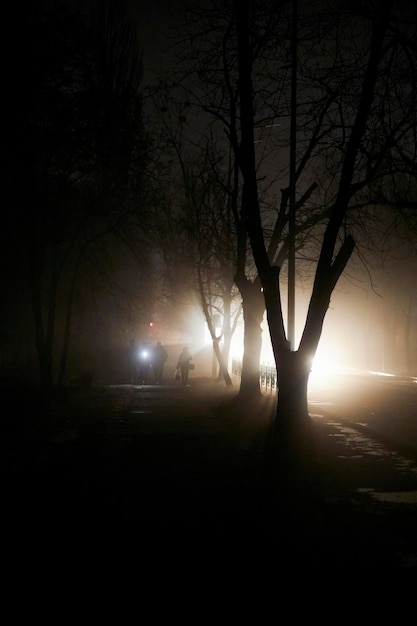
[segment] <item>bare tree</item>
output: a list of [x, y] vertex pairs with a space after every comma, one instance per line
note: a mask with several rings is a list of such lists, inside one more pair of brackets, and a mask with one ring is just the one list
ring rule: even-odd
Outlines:
[[[240, 132], [239, 93], [236, 32], [230, 3], [219, 3], [213, 0], [209, 8], [192, 5], [187, 15], [186, 29], [181, 26], [179, 57], [186, 64], [185, 77], [179, 72], [171, 81], [173, 93], [181, 87], [181, 97], [197, 112], [198, 130], [194, 127], [194, 133], [204, 133], [201, 118], [210, 117], [219, 145], [229, 143], [232, 156], [230, 177], [221, 172], [224, 162], [216, 161], [214, 168], [229, 198], [233, 218], [233, 230], [235, 238], [235, 281], [241, 295], [244, 323], [244, 347], [241, 380], [239, 395], [244, 401], [260, 396], [259, 371], [265, 303], [260, 279], [247, 240], [247, 210], [243, 196], [239, 172]], [[310, 138], [304, 140], [299, 161], [293, 175], [293, 180], [304, 188], [294, 203], [299, 218], [294, 227], [294, 237], [289, 235], [291, 187], [288, 178], [288, 166], [277, 167], [276, 162], [288, 153], [290, 109], [287, 96], [290, 83], [287, 66], [288, 29], [289, 25], [288, 2], [283, 2], [279, 13], [274, 3], [257, 4], [251, 18], [256, 39], [253, 49], [253, 61], [257, 69], [254, 91], [257, 103], [255, 116], [253, 141], [256, 145], [256, 174], [268, 256], [271, 263], [282, 264], [288, 256], [288, 252], [294, 238], [296, 249], [307, 255], [307, 244], [312, 241], [312, 232], [328, 215], [328, 202], [313, 202], [312, 197], [318, 185], [312, 176], [310, 161], [327, 131], [323, 125], [326, 113], [335, 101], [332, 93], [324, 96], [313, 111], [310, 96], [304, 98], [304, 114], [306, 129], [309, 123]], [[277, 141], [270, 132], [281, 126]]]
[[[338, 159], [336, 194], [322, 235], [311, 296], [304, 329], [298, 349], [292, 350], [286, 338], [280, 295], [280, 268], [269, 261], [258, 197], [254, 145], [253, 71], [252, 36], [249, 18], [249, 2], [235, 2], [235, 13], [238, 32], [241, 128], [240, 165], [244, 179], [244, 195], [247, 208], [247, 226], [252, 249], [263, 287], [270, 333], [278, 371], [278, 397], [277, 412], [273, 430], [274, 447], [284, 441], [281, 451], [290, 449], [291, 436], [305, 435], [310, 425], [307, 403], [307, 389], [312, 360], [319, 342], [325, 317], [333, 291], [351, 256], [355, 245], [352, 234], [345, 227], [353, 197], [363, 192], [378, 175], [384, 177], [383, 163], [394, 144], [398, 146], [413, 144], [414, 136], [411, 129], [415, 106], [415, 66], [404, 31], [398, 36], [401, 21], [393, 10], [393, 2], [383, 2], [370, 9], [356, 2], [353, 13], [348, 10], [344, 17], [356, 24], [368, 24], [368, 29], [361, 29], [358, 41], [363, 46], [355, 59], [342, 58], [346, 49], [338, 47], [333, 63], [344, 62], [344, 75], [331, 74], [337, 87], [337, 115], [331, 115], [332, 131], [340, 137], [339, 149], [332, 148]], [[405, 62], [412, 86], [399, 106], [396, 89], [392, 100], [391, 87], [397, 83], [399, 68], [404, 73], [405, 69], [401, 62]], [[377, 127], [383, 132], [376, 146], [369, 139], [377, 137]], [[377, 124], [379, 119], [383, 125], [390, 121], [390, 130]], [[392, 115], [385, 115], [388, 108]], [[357, 10], [364, 11], [358, 16]]]
[[[233, 219], [227, 187], [220, 179], [215, 163], [224, 157], [217, 150], [210, 133], [195, 137], [187, 133], [187, 120], [188, 106], [166, 100], [160, 105], [164, 95], [160, 90], [157, 95], [162, 116], [160, 123], [164, 136], [163, 155], [172, 154], [174, 161], [172, 176], [177, 180], [175, 188], [178, 200], [173, 210], [169, 207], [170, 218], [166, 225], [170, 232], [176, 232], [175, 239], [170, 238], [169, 251], [171, 256], [175, 250], [179, 261], [178, 265], [185, 265], [192, 271], [194, 291], [198, 294], [198, 298], [211, 338], [214, 352], [219, 368], [219, 375], [228, 387], [232, 385], [228, 367], [231, 340], [239, 319], [240, 307], [236, 299], [237, 291], [234, 282], [234, 238], [232, 227]], [[160, 244], [163, 255], [167, 247], [166, 236]], [[169, 190], [172, 195], [174, 187], [172, 183]], [[164, 227], [161, 232], [168, 234]]]

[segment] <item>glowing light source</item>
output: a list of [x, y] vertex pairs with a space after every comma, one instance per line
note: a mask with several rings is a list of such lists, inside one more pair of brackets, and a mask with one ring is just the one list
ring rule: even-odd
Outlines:
[[320, 346], [312, 362], [309, 382], [318, 384], [326, 382], [328, 384], [330, 380], [341, 374], [346, 368], [341, 363], [339, 355], [334, 352], [330, 347]]
[[377, 371], [369, 371], [369, 374], [377, 375], [378, 376], [389, 377], [393, 377], [396, 375], [389, 373]]

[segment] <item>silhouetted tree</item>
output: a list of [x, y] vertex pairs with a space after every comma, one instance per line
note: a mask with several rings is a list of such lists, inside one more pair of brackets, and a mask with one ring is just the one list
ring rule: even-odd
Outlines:
[[[145, 142], [142, 119], [142, 103], [139, 90], [142, 73], [141, 55], [134, 23], [130, 22], [122, 4], [110, 1], [83, 4], [81, 13], [66, 3], [39, 2], [28, 14], [32, 47], [27, 55], [28, 73], [31, 78], [31, 89], [24, 101], [18, 101], [19, 117], [12, 120], [20, 141], [11, 145], [10, 172], [5, 190], [9, 214], [8, 232], [11, 238], [16, 237], [14, 253], [19, 260], [19, 278], [23, 289], [30, 289], [41, 385], [48, 392], [56, 381], [56, 360], [61, 352], [58, 382], [63, 382], [74, 302], [84, 280], [84, 287], [94, 271], [104, 272], [110, 238], [126, 239], [134, 224], [137, 235], [139, 194], [143, 187]], [[57, 341], [60, 332], [62, 342], [60, 351]]]
[[[232, 217], [228, 193], [218, 179], [212, 163], [223, 157], [216, 152], [210, 133], [192, 141], [187, 134], [187, 118], [188, 106], [174, 104], [159, 88], [156, 99], [158, 109], [161, 113], [160, 126], [163, 138], [161, 152], [164, 159], [169, 155], [172, 171], [171, 182], [168, 186], [170, 195], [176, 197], [176, 202], [165, 205], [166, 221], [159, 220], [162, 253], [167, 259], [167, 268], [178, 267], [183, 274], [185, 265], [191, 273], [188, 285], [196, 295], [208, 328], [219, 367], [219, 376], [228, 385], [232, 384], [228, 368], [230, 345], [239, 317], [239, 305], [236, 301], [236, 290], [233, 277], [234, 260], [233, 256], [234, 240], [231, 229]], [[178, 275], [174, 274], [175, 291], [178, 291]], [[167, 250], [167, 237], [171, 232], [176, 234], [169, 239], [169, 250]], [[178, 261], [172, 266], [173, 253]], [[218, 322], [220, 317], [222, 321], [220, 330]]]
[[[270, 262], [267, 252], [257, 187], [256, 160], [254, 151], [253, 48], [256, 40], [249, 21], [251, 2], [234, 2], [239, 45], [239, 72], [241, 127], [241, 138], [239, 160], [244, 179], [244, 197], [247, 210], [247, 228], [265, 299], [269, 328], [278, 371], [278, 395], [277, 412], [273, 430], [274, 450], [279, 446], [282, 456], [294, 454], [294, 439], [297, 445], [311, 432], [307, 403], [307, 389], [312, 360], [319, 342], [325, 317], [333, 291], [354, 250], [354, 239], [346, 227], [350, 205], [356, 194], [361, 194], [378, 175], [383, 179], [387, 174], [383, 165], [392, 148], [415, 150], [415, 139], [412, 129], [416, 98], [414, 86], [415, 58], [408, 32], [409, 27], [394, 3], [385, 1], [371, 7], [356, 3], [350, 7], [349, 3], [340, 23], [346, 28], [346, 23], [360, 28], [356, 47], [349, 41], [350, 58], [343, 57], [346, 51], [342, 44], [334, 48], [333, 66], [338, 68], [338, 72], [329, 72], [331, 63], [326, 63], [321, 69], [328, 89], [328, 77], [332, 79], [338, 107], [330, 116], [328, 122], [340, 142], [338, 147], [333, 143], [334, 158], [337, 153], [337, 190], [322, 235], [311, 296], [304, 329], [298, 349], [293, 351], [287, 341], [283, 319], [280, 290], [280, 268]], [[410, 88], [401, 99], [395, 86], [406, 74], [412, 79]], [[408, 21], [415, 20], [415, 13], [410, 13]], [[334, 13], [332, 17], [337, 28], [338, 22]], [[314, 70], [320, 74], [320, 66]], [[360, 27], [367, 23], [366, 30]]]
[[[171, 81], [176, 91], [179, 83], [183, 89], [183, 98], [187, 98], [198, 112], [197, 120], [209, 115], [213, 120], [218, 143], [226, 153], [225, 143], [229, 143], [233, 157], [231, 162], [232, 176], [224, 175], [225, 160], [219, 159], [215, 165], [218, 179], [223, 181], [224, 189], [229, 198], [233, 219], [233, 232], [235, 239], [235, 282], [241, 294], [244, 323], [244, 351], [239, 394], [244, 401], [260, 396], [259, 369], [262, 340], [261, 325], [264, 319], [265, 307], [261, 281], [256, 269], [247, 240], [246, 209], [241, 191], [241, 181], [237, 165], [240, 148], [240, 125], [236, 35], [231, 4], [212, 1], [209, 6], [192, 6], [187, 13], [187, 29], [180, 28], [179, 56], [185, 64], [184, 78], [180, 69]], [[257, 146], [257, 173], [262, 213], [265, 221], [265, 236], [268, 241], [268, 256], [271, 262], [282, 264], [287, 257], [290, 240], [288, 231], [290, 187], [287, 179], [288, 167], [276, 168], [275, 163], [282, 153], [287, 154], [289, 141], [287, 130], [289, 116], [288, 95], [288, 77], [282, 78], [276, 86], [275, 76], [287, 75], [288, 17], [288, 2], [282, 2], [282, 12], [276, 12], [276, 3], [255, 4], [256, 9], [251, 15], [257, 40], [254, 50], [254, 62], [259, 70], [254, 88], [257, 105], [255, 142]], [[322, 125], [325, 110], [332, 104], [331, 96], [324, 101], [321, 112], [311, 111], [311, 104], [305, 104], [305, 118], [314, 128], [309, 141], [305, 140], [303, 145], [304, 153], [297, 166], [295, 177], [304, 187], [296, 202], [296, 209], [300, 217], [296, 225], [296, 248], [306, 248], [307, 234], [329, 214], [326, 203], [313, 203], [310, 198], [317, 186], [309, 171], [309, 162], [324, 132]], [[277, 136], [272, 134], [276, 127], [282, 127]], [[277, 204], [277, 184], [281, 197]], [[204, 133], [201, 127], [193, 133]]]

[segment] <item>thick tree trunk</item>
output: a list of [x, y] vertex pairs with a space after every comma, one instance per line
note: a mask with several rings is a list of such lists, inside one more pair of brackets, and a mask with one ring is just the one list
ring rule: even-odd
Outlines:
[[240, 397], [257, 397], [261, 395], [260, 384], [260, 358], [262, 342], [262, 332], [261, 328], [262, 316], [259, 322], [259, 316], [254, 315], [254, 311], [249, 304], [243, 305], [243, 314], [245, 326], [244, 331], [244, 347], [239, 394]]
[[308, 410], [308, 384], [310, 369], [299, 352], [292, 352], [288, 351], [287, 355], [280, 360], [280, 366], [278, 372], [278, 393], [274, 432], [274, 438], [279, 445], [279, 439], [283, 438], [291, 444], [295, 442], [299, 439], [303, 440], [309, 434], [311, 426], [311, 420]]
[[282, 499], [276, 506], [285, 506], [291, 503], [298, 506], [300, 500], [310, 488], [310, 481], [314, 479], [316, 456], [316, 445], [314, 425], [308, 412], [308, 403], [307, 394], [308, 390], [309, 370], [300, 354], [288, 351], [287, 355], [281, 358], [278, 374], [278, 394], [275, 418], [271, 424], [267, 440], [266, 453], [267, 480], [271, 480], [272, 489], [276, 489], [278, 484]]
[[278, 372], [278, 388], [277, 421], [290, 427], [296, 424], [302, 426], [309, 420], [307, 395], [310, 370], [306, 365], [298, 352], [289, 352], [286, 357], [280, 359], [280, 366]]
[[265, 301], [258, 282], [252, 282], [244, 277], [236, 277], [236, 283], [242, 296], [242, 304], [244, 323], [244, 349], [242, 362], [241, 379], [239, 393], [239, 398], [245, 399], [252, 398], [258, 399], [261, 394], [260, 385], [260, 359], [262, 344], [262, 331], [261, 326], [265, 310]]

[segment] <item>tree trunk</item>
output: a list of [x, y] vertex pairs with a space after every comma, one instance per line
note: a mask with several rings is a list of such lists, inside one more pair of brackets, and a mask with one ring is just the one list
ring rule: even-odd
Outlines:
[[239, 393], [239, 398], [245, 399], [250, 398], [258, 399], [261, 394], [260, 385], [260, 376], [259, 372], [262, 343], [262, 331], [261, 326], [265, 310], [265, 305], [264, 298], [257, 281], [252, 282], [245, 277], [236, 277], [236, 283], [242, 296], [242, 304], [244, 324], [244, 349], [242, 362], [241, 379]]
[[288, 350], [287, 354], [280, 359], [280, 367], [278, 373], [278, 393], [275, 418], [271, 423], [266, 443], [266, 458], [267, 480], [271, 480], [271, 488], [276, 490], [278, 484], [281, 497], [276, 506], [281, 507], [290, 506], [290, 509], [297, 506], [310, 488], [309, 482], [314, 479], [316, 456], [316, 443], [314, 425], [308, 412], [308, 404], [307, 397], [309, 374], [309, 369], [299, 353]]
[[233, 385], [227, 366], [223, 359], [223, 356], [220, 349], [218, 340], [213, 322], [205, 296], [201, 275], [199, 273], [199, 288], [202, 308], [213, 344], [213, 350], [219, 365], [219, 377], [224, 379], [225, 383], [228, 387]]
[[[231, 344], [233, 333], [231, 326], [231, 291], [224, 293], [223, 298], [223, 325], [222, 329], [223, 341], [222, 352], [223, 364], [228, 364], [229, 362]], [[218, 379], [220, 382], [220, 371], [219, 369]]]
[[279, 429], [290, 433], [291, 431], [298, 432], [305, 427], [309, 427], [310, 419], [308, 411], [308, 384], [310, 369], [303, 358], [301, 352], [292, 352], [288, 351], [287, 354], [281, 357], [278, 373], [278, 397], [276, 415], [276, 423]]
[[[228, 387], [233, 385], [230, 375], [228, 371], [226, 363], [223, 360], [223, 356], [219, 346], [218, 341], [215, 337], [213, 340], [213, 349], [217, 359], [219, 366], [219, 377], [224, 379], [224, 381]], [[210, 327], [209, 328], [211, 331]]]

